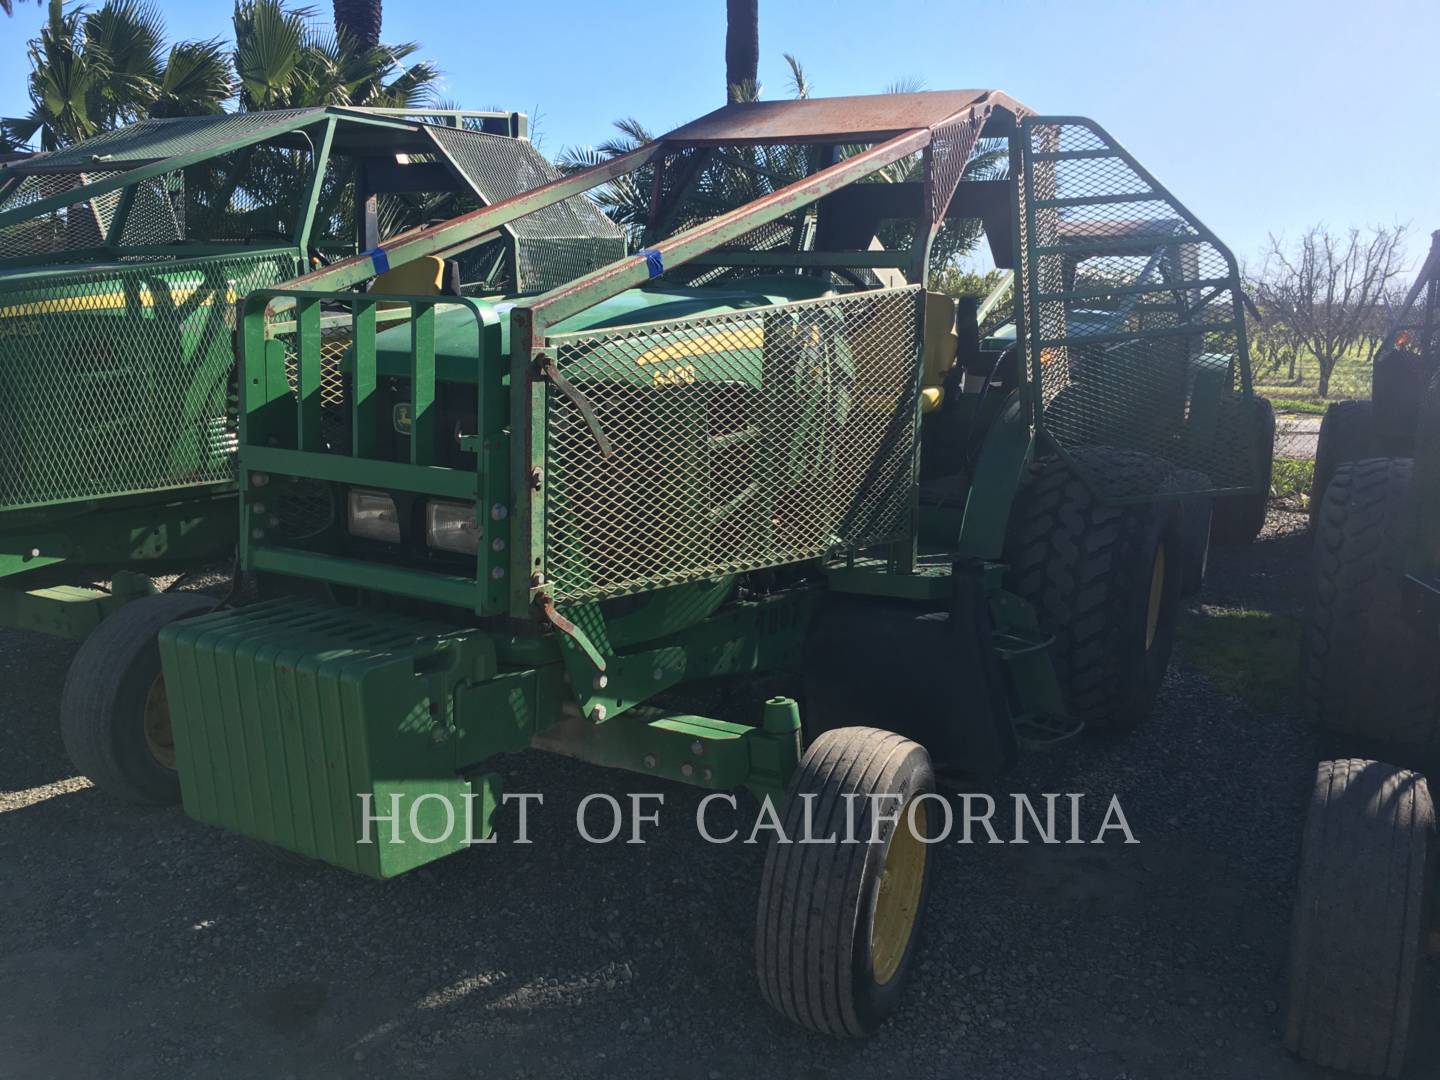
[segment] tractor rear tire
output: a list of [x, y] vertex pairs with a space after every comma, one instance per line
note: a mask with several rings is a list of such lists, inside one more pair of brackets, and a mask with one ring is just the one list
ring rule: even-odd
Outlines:
[[1426, 781], [1421, 775], [1376, 762], [1351, 759], [1321, 762], [1305, 827], [1292, 931], [1286, 1045], [1293, 1053], [1320, 1066], [1368, 1076], [1400, 1077], [1420, 1007], [1435, 876], [1435, 813]]
[[[1179, 500], [1181, 517], [1182, 559], [1181, 593], [1182, 597], [1194, 597], [1202, 590], [1206, 576], [1213, 516], [1214, 498], [1208, 495], [1183, 495]], [[1173, 491], [1204, 491], [1212, 487], [1209, 477], [1199, 471], [1182, 469], [1175, 472], [1172, 477]]]
[[1373, 403], [1366, 401], [1341, 401], [1329, 405], [1322, 421], [1317, 438], [1314, 475], [1309, 495], [1308, 518], [1312, 533], [1318, 528], [1325, 489], [1341, 465], [1377, 456]]
[[[1054, 637], [1050, 654], [1069, 715], [1093, 730], [1129, 731], [1148, 715], [1168, 665], [1180, 603], [1183, 555], [1182, 514], [1175, 500], [1108, 506], [1099, 502], [1077, 475], [1058, 459], [1045, 459], [1032, 466], [1016, 499], [1006, 540], [1007, 587], [1034, 607], [1042, 630]], [[1119, 481], [1119, 487], [1141, 491], [1166, 470], [1155, 459], [1135, 451], [1091, 450], [1074, 454], [1078, 464]], [[1125, 481], [1125, 474], [1134, 474], [1134, 483]]]
[[1424, 745], [1433, 742], [1440, 733], [1440, 649], [1409, 618], [1403, 580], [1410, 517], [1412, 460], [1379, 458], [1341, 465], [1328, 486], [1314, 545], [1314, 584], [1302, 648], [1302, 702], [1308, 715], [1323, 727], [1336, 732]]
[[[762, 994], [770, 1004], [796, 1024], [827, 1035], [855, 1037], [873, 1032], [896, 1007], [918, 950], [930, 880], [927, 815], [934, 814], [934, 778], [928, 753], [919, 744], [878, 728], [854, 727], [826, 731], [809, 747], [787, 790], [780, 823], [790, 843], [773, 836], [765, 860], [757, 914], [756, 967]], [[911, 802], [929, 794], [915, 809], [916, 830], [909, 829]], [[854, 831], [847, 833], [847, 813], [855, 816]], [[814, 842], [802, 843], [808, 823]]]
[[146, 596], [126, 604], [106, 619], [84, 640], [68, 671], [61, 696], [60, 723], [63, 743], [73, 765], [105, 793], [130, 803], [160, 805], [180, 801], [180, 784], [174, 765], [173, 745], [158, 646], [158, 632], [169, 623], [213, 610], [217, 602], [215, 597], [187, 591]]
[[1214, 502], [1211, 539], [1216, 546], [1243, 546], [1254, 542], [1264, 528], [1272, 484], [1276, 419], [1273, 407], [1267, 399], [1254, 398], [1258, 461], [1256, 465], [1258, 490], [1250, 494], [1219, 497]]

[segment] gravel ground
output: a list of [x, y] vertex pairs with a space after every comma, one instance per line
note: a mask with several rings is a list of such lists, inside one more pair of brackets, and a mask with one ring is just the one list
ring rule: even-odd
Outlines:
[[[827, 1077], [1324, 1078], [1286, 1057], [1279, 1040], [1292, 878], [1303, 809], [1316, 760], [1332, 752], [1293, 715], [1255, 715], [1178, 658], [1152, 721], [1132, 737], [1084, 739], [1029, 756], [996, 792], [1086, 792], [1092, 819], [1117, 792], [1140, 845], [939, 847], [923, 960], [900, 1014], [869, 1042], [839, 1043], [790, 1028], [760, 1002], [750, 967], [760, 848], [705, 845], [691, 827], [696, 794], [668, 786], [661, 826], [644, 846], [589, 846], [575, 834], [572, 811], [583, 792], [649, 790], [654, 783], [534, 754], [509, 763], [509, 790], [547, 793], [530, 820], [534, 845], [477, 848], [385, 885], [324, 869], [282, 866], [240, 839], [190, 822], [180, 811], [121, 808], [71, 775], [53, 719], [71, 646], [20, 633], [0, 634], [0, 677], [7, 688], [0, 735], [0, 1077], [252, 1077], [427, 1076]], [[1277, 515], [1255, 549], [1216, 555], [1205, 602], [1291, 610], [1299, 603], [1304, 553], [1293, 516]], [[1414, 1075], [1430, 1075], [1440, 1047], [1431, 1025]], [[1440, 973], [1431, 965], [1429, 1015], [1440, 1018]]]

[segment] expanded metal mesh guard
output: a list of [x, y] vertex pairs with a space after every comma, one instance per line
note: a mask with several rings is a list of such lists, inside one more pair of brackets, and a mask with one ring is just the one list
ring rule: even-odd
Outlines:
[[122, 168], [164, 160], [184, 154], [220, 149], [237, 141], [256, 142], [285, 133], [310, 121], [318, 124], [326, 118], [325, 109], [318, 108], [258, 111], [187, 117], [145, 119], [108, 132], [103, 132], [72, 146], [17, 162], [9, 167], [13, 173], [22, 174], [87, 170], [97, 167]]
[[1255, 411], [1246, 386], [1248, 371], [1238, 273], [1232, 258], [1185, 210], [1098, 127], [1080, 119], [1031, 118], [1023, 122], [1022, 260], [1032, 371], [1042, 392], [1044, 430], [1067, 452], [1103, 447], [1142, 451], [1169, 467], [1123, 475], [1087, 474], [1086, 481], [1108, 498], [1123, 499], [1247, 488], [1258, 482]]
[[544, 575], [556, 599], [574, 602], [618, 596], [718, 575], [764, 569], [872, 546], [907, 535], [914, 472], [919, 374], [920, 289], [909, 287], [760, 308], [744, 312], [551, 338], [560, 372], [593, 409], [601, 429], [613, 445], [613, 455], [605, 458], [575, 401], [551, 386], [546, 403]]
[[[120, 199], [121, 191], [113, 191], [23, 219], [0, 227], [0, 260], [46, 255], [54, 256], [57, 261], [63, 261], [69, 253], [97, 248], [104, 243]], [[118, 174], [111, 172], [74, 172], [25, 175], [0, 202], [0, 212], [18, 211], [41, 200], [109, 179]]]
[[[517, 219], [508, 226], [516, 236], [518, 288], [525, 292], [548, 290], [623, 257], [627, 250], [621, 231], [584, 196], [576, 196]], [[489, 205], [558, 179], [560, 174], [529, 142], [463, 129], [430, 127], [430, 134]]]
[[98, 271], [0, 285], [0, 510], [177, 488], [231, 479], [236, 441], [233, 398], [235, 300], [246, 292], [284, 280], [297, 272], [293, 257], [272, 256], [151, 264], [125, 264]]
[[986, 119], [985, 115], [973, 116], [951, 121], [935, 129], [931, 145], [933, 180], [931, 186], [931, 219], [937, 221], [943, 218], [968, 163]]

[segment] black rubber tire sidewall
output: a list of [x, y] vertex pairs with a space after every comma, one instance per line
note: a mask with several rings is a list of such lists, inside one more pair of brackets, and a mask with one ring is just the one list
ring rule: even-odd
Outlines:
[[1440, 649], [1409, 616], [1404, 577], [1411, 508], [1410, 494], [1413, 465], [1410, 459], [1374, 458], [1342, 465], [1331, 480], [1314, 540], [1312, 592], [1302, 643], [1301, 694], [1303, 709], [1318, 725], [1336, 732], [1417, 745], [1433, 744], [1440, 735]]
[[[1016, 502], [1006, 540], [1007, 587], [1034, 607], [1042, 629], [1055, 638], [1049, 651], [1069, 714], [1093, 731], [1132, 731], [1149, 713], [1170, 658], [1180, 604], [1184, 557], [1180, 507], [1174, 499], [1110, 507], [1101, 504], [1060, 459], [1044, 459], [1030, 468]], [[1156, 550], [1163, 539], [1167, 555], [1161, 611], [1153, 646], [1145, 647], [1151, 576]], [[1130, 451], [1087, 451], [1085, 468], [1150, 468], [1163, 473], [1163, 466]]]
[[1251, 494], [1224, 496], [1215, 499], [1212, 521], [1211, 542], [1217, 546], [1245, 546], [1258, 538], [1265, 525], [1273, 473], [1276, 419], [1273, 407], [1267, 399], [1254, 398], [1255, 414], [1258, 489]]
[[1323, 418], [1317, 438], [1314, 475], [1309, 495], [1308, 520], [1312, 532], [1318, 527], [1324, 491], [1338, 468], [1343, 464], [1376, 456], [1373, 405], [1367, 401], [1343, 401], [1330, 404]]
[[1291, 1052], [1323, 1066], [1371, 1076], [1399, 1076], [1403, 1070], [1410, 1039], [1418, 1024], [1435, 883], [1436, 857], [1433, 804], [1422, 776], [1374, 761], [1350, 759], [1320, 763], [1304, 832], [1293, 920], [1285, 1042]]
[[179, 592], [145, 597], [126, 604], [106, 619], [85, 639], [70, 666], [61, 695], [61, 732], [66, 751], [75, 767], [105, 793], [131, 803], [163, 805], [180, 801], [179, 774], [157, 763], [145, 743], [143, 708], [150, 689], [161, 668], [157, 634], [169, 622], [214, 610], [216, 598], [203, 594]]
[[[916, 920], [905, 953], [893, 977], [885, 985], [875, 983], [868, 939], [879, 883], [894, 826], [886, 826], [883, 844], [781, 844], [772, 839], [765, 861], [756, 924], [756, 969], [763, 997], [794, 1024], [841, 1038], [868, 1035], [897, 1007], [922, 941], [925, 911], [933, 874], [934, 852], [928, 852]], [[812, 826], [816, 836], [845, 835], [845, 792], [898, 794], [903, 797], [935, 790], [933, 770], [924, 747], [888, 731], [851, 726], [827, 731], [811, 744], [790, 783], [781, 816], [784, 830], [793, 840], [804, 834], [804, 803], [799, 796], [812, 791]], [[856, 799], [856, 837], [870, 835], [869, 799]]]

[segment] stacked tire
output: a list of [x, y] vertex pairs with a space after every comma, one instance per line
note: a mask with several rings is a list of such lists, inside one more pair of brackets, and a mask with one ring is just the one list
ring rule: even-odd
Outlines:
[[1405, 1068], [1418, 1027], [1436, 875], [1435, 810], [1425, 778], [1413, 772], [1373, 761], [1350, 759], [1320, 763], [1305, 828], [1292, 931], [1289, 1002], [1285, 1036], [1290, 1051], [1323, 1067], [1374, 1077], [1399, 1077]]
[[[1293, 1053], [1322, 1066], [1366, 1076], [1400, 1077], [1418, 1028], [1426, 959], [1435, 916], [1437, 860], [1434, 806], [1426, 780], [1419, 773], [1373, 760], [1348, 758], [1320, 763], [1305, 829], [1293, 925], [1286, 1041]], [[1408, 458], [1370, 457], [1337, 465], [1315, 501], [1314, 586], [1302, 648], [1301, 701], [1312, 719], [1331, 732], [1389, 745], [1407, 755], [1440, 742], [1440, 649], [1406, 590], [1407, 557], [1416, 524], [1413, 488], [1415, 462]], [[1332, 426], [1328, 451], [1336, 452], [1336, 432], [1354, 432], [1364, 413], [1341, 409], [1341, 427]]]
[[1315, 536], [1313, 592], [1302, 648], [1301, 702], [1312, 719], [1327, 730], [1414, 745], [1432, 745], [1440, 734], [1440, 650], [1415, 615], [1405, 585], [1405, 566], [1411, 526], [1412, 459], [1372, 458], [1339, 466], [1328, 485]]

